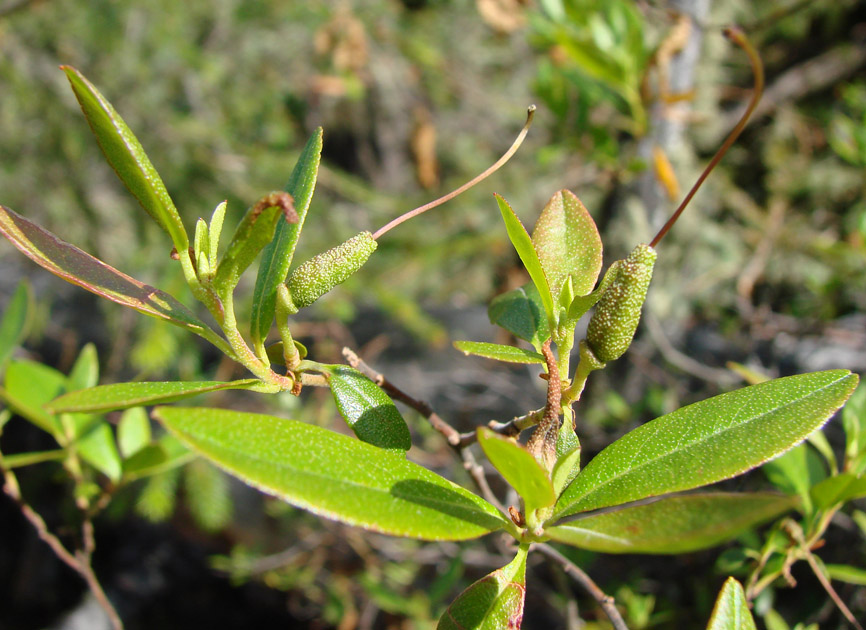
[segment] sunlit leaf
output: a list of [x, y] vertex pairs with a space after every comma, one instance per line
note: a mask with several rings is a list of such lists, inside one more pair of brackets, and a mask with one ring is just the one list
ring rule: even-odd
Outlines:
[[844, 473], [827, 478], [811, 488], [810, 495], [818, 509], [827, 509], [836, 504], [852, 500], [866, 496], [866, 475], [858, 476], [851, 473]]
[[602, 266], [602, 242], [594, 221], [579, 199], [569, 190], [559, 190], [548, 202], [535, 225], [532, 236], [532, 242], [554, 297], [559, 296], [567, 279], [571, 277], [573, 293], [579, 297], [590, 293], [595, 285]]
[[606, 448], [585, 467], [563, 493], [557, 503], [554, 518], [658, 495], [698, 487], [740, 474], [788, 450], [824, 423], [847, 399], [857, 385], [858, 377], [845, 370], [832, 370], [778, 379], [714, 397], [682, 408], [652, 421], [630, 432]]
[[477, 431], [479, 443], [486, 456], [503, 477], [517, 492], [524, 501], [525, 509], [527, 516], [537, 509], [552, 505], [556, 499], [551, 482], [546, 472], [527, 450], [513, 440], [500, 435], [485, 427], [480, 427]]
[[271, 416], [218, 409], [169, 407], [159, 407], [152, 414], [189, 447], [252, 486], [319, 515], [382, 533], [429, 540], [455, 540], [475, 538], [503, 527], [506, 522], [494, 507], [479, 497], [432, 472], [407, 460], [401, 452], [376, 447], [359, 440], [304, 423]]
[[708, 625], [706, 630], [757, 630], [749, 608], [742, 586], [736, 579], [730, 576], [725, 583], [717, 599]]
[[91, 343], [87, 343], [82, 349], [73, 365], [67, 378], [67, 390], [73, 390], [87, 388], [95, 386], [99, 380], [99, 369], [98, 358], [95, 345]]
[[516, 347], [484, 342], [462, 341], [456, 341], [452, 343], [456, 349], [462, 352], [466, 355], [473, 355], [505, 362], [528, 364], [544, 364], [545, 360], [542, 354]]
[[177, 252], [186, 252], [189, 246], [189, 240], [181, 219], [160, 177], [137, 139], [117, 112], [104, 96], [77, 70], [69, 66], [60, 66], [65, 72], [83, 112], [107, 160], [119, 177], [148, 213], [170, 236]]
[[59, 238], [0, 204], [0, 231], [13, 245], [39, 265], [58, 276], [95, 294], [148, 315], [168, 321], [209, 339], [214, 333], [190, 311], [172, 296], [132, 278]]
[[683, 553], [714, 546], [731, 539], [748, 529], [793, 509], [799, 502], [797, 498], [771, 493], [703, 493], [665, 498], [648, 504], [624, 508], [582, 518], [563, 525], [548, 528], [544, 531], [554, 540], [592, 551], [607, 553], [641, 553], [664, 554]]
[[116, 447], [114, 435], [109, 424], [102, 419], [90, 425], [77, 440], [77, 449], [82, 458], [116, 483], [120, 478], [122, 471], [121, 458]]
[[254, 289], [251, 320], [251, 336], [256, 346], [261, 346], [267, 336], [274, 318], [277, 286], [285, 281], [292, 261], [294, 252], [308, 211], [315, 187], [322, 150], [322, 129], [318, 128], [308, 140], [291, 174], [285, 190], [293, 196], [295, 210], [298, 216], [298, 223], [278, 222], [275, 234], [270, 244], [264, 248]]
[[140, 407], [134, 407], [124, 411], [118, 424], [118, 434], [117, 438], [119, 450], [125, 460], [139, 452], [151, 443], [152, 436], [150, 422], [144, 409]]
[[67, 379], [65, 375], [50, 367], [34, 361], [24, 360], [14, 360], [9, 362], [5, 375], [4, 386], [0, 392], [0, 396], [14, 411], [45, 431], [58, 437], [60, 428], [54, 416], [43, 409], [43, 405], [65, 391]]
[[550, 336], [548, 320], [540, 295], [534, 284], [530, 283], [524, 286], [498, 296], [492, 300], [488, 308], [488, 317], [492, 323], [501, 327], [518, 337], [533, 344], [536, 349], [540, 349], [543, 344]]
[[469, 586], [448, 608], [439, 620], [436, 630], [490, 630], [519, 629], [522, 623], [525, 594], [525, 572], [528, 547], [523, 545], [518, 548], [516, 557], [506, 566], [493, 572]]
[[70, 392], [46, 404], [46, 408], [56, 413], [63, 412], [102, 412], [139, 406], [165, 403], [180, 400], [208, 392], [233, 389], [250, 389], [260, 384], [259, 379], [244, 379], [230, 382], [208, 381], [173, 382], [142, 382], [107, 384], [86, 389]]
[[332, 365], [328, 367], [327, 376], [334, 400], [341, 415], [359, 439], [382, 448], [408, 450], [411, 446], [411, 436], [404, 420], [391, 399], [371, 380], [353, 368], [340, 365]]

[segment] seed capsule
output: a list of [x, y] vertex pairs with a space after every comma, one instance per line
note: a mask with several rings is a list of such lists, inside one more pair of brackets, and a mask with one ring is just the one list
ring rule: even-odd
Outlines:
[[287, 283], [292, 302], [298, 308], [309, 306], [320, 297], [347, 279], [362, 267], [377, 247], [377, 243], [370, 232], [365, 231], [351, 238], [339, 245], [315, 256], [298, 267], [291, 275]]
[[642, 244], [636, 247], [625, 260], [619, 261], [616, 277], [600, 299], [588, 326], [586, 341], [590, 349], [599, 361], [606, 363], [620, 357], [630, 345], [640, 319], [641, 310], [646, 297], [657, 255], [656, 251], [648, 245]]

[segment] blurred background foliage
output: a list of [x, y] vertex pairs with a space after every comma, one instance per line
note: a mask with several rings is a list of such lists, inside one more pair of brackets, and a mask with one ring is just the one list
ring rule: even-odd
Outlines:
[[[768, 71], [768, 91], [754, 121], [663, 244], [643, 326], [631, 352], [592, 382], [579, 412], [588, 454], [645, 420], [737, 385], [748, 370], [772, 376], [835, 367], [866, 371], [866, 8], [862, 2], [652, 0], [354, 0], [318, 2], [8, 0], [0, 8], [0, 201], [136, 278], [183, 296], [183, 281], [169, 257], [170, 246], [107, 167], [57, 65], [75, 65], [106, 94], [138, 136], [165, 181], [188, 227], [227, 198], [230, 223], [260, 196], [283, 185], [305, 139], [320, 124], [325, 130], [324, 158], [298, 261], [453, 189], [492, 163], [511, 142], [531, 101], [540, 107], [525, 146], [500, 173], [454, 201], [387, 234], [367, 267], [307, 314], [297, 333], [320, 361], [340, 361], [341, 346], [350, 345], [404, 388], [466, 428], [535, 408], [543, 399], [542, 383], [523, 367], [507, 370], [462, 356], [449, 347], [454, 338], [490, 339], [497, 335], [485, 318], [489, 299], [526, 281], [502, 228], [491, 192], [503, 193], [528, 226], [555, 190], [569, 187], [583, 200], [603, 231], [606, 265], [654, 234], [733, 125], [752, 85], [746, 57], [720, 36], [721, 25], [740, 23], [760, 50]], [[501, 562], [497, 540], [478, 547], [398, 541], [350, 530], [255, 496], [195, 462], [118, 499], [117, 520], [132, 508], [154, 521], [169, 519], [183, 542], [219, 554], [213, 566], [237, 583], [257, 582], [286, 595], [275, 601], [311, 627], [428, 627], [459, 589]], [[27, 348], [33, 355], [65, 372], [85, 341], [98, 344], [105, 379], [231, 378], [237, 370], [182, 331], [105, 303], [40, 271], [0, 242], [0, 307], [23, 275], [32, 279], [40, 306]], [[712, 552], [676, 560], [576, 557], [625, 606], [632, 628], [703, 627], [722, 574], [714, 574]], [[525, 627], [578, 627], [574, 589], [553, 567], [535, 566]], [[303, 398], [219, 394], [207, 403], [269, 410], [338, 428], [327, 392], [307, 392]], [[439, 436], [412, 419], [416, 460], [463, 480]], [[832, 618], [820, 598], [782, 601], [790, 622]], [[153, 558], [153, 548], [144, 545], [125, 556]], [[682, 582], [683, 571], [702, 572], [708, 579]], [[155, 623], [142, 612], [129, 627]], [[827, 434], [838, 447], [840, 433], [831, 423]], [[861, 558], [866, 554], [862, 534], [854, 543]], [[864, 589], [846, 594], [864, 604]]]

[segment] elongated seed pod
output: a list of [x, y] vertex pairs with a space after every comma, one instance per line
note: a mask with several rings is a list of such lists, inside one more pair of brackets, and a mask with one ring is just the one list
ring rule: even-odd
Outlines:
[[620, 261], [616, 277], [600, 299], [589, 323], [586, 339], [587, 344], [598, 360], [604, 363], [617, 359], [624, 353], [631, 343], [640, 319], [641, 310], [646, 297], [657, 255], [656, 250], [644, 243], [636, 247], [625, 260]]
[[347, 279], [362, 267], [377, 247], [377, 243], [370, 232], [364, 231], [339, 245], [315, 256], [295, 269], [287, 283], [292, 302], [298, 308], [309, 306], [320, 297]]

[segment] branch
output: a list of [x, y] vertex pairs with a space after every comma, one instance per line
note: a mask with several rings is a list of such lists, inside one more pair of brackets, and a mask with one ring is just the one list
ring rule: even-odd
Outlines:
[[591, 578], [576, 565], [551, 546], [544, 543], [536, 543], [531, 547], [538, 550], [561, 565], [567, 574], [574, 578], [596, 601], [603, 610], [611, 622], [615, 630], [629, 630], [626, 624], [615, 605], [613, 597], [605, 594]]

